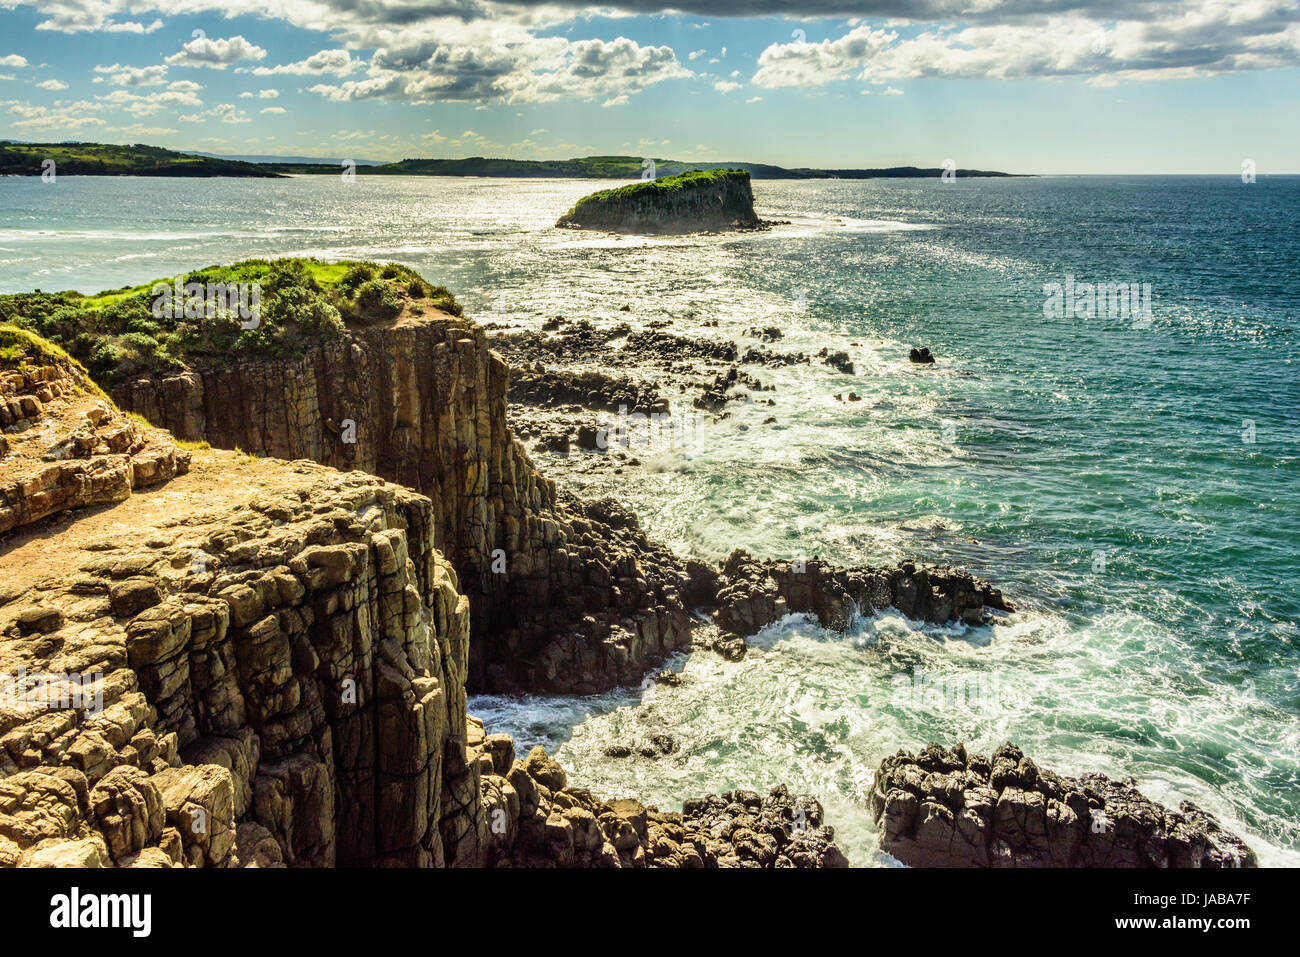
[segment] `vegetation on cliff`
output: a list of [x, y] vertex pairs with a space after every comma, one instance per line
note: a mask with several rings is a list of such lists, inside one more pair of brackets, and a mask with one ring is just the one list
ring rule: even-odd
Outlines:
[[580, 199], [570, 211], [557, 222], [557, 227], [606, 229], [621, 232], [688, 232], [716, 229], [759, 228], [762, 224], [754, 212], [750, 174], [744, 170], [713, 169], [644, 181], [614, 189], [598, 191]]
[[0, 175], [41, 175], [46, 169], [45, 160], [53, 160], [55, 175], [123, 175], [177, 177], [278, 177], [283, 174], [257, 164], [188, 154], [143, 144], [125, 145], [80, 142], [74, 143], [16, 143], [0, 140]]
[[[345, 324], [392, 320], [414, 299], [459, 316], [462, 310], [448, 289], [430, 284], [407, 266], [358, 261], [326, 262], [314, 259], [292, 258], [274, 260], [253, 259], [91, 295], [71, 291], [26, 293], [0, 296], [0, 322], [41, 335], [84, 364], [96, 381], [107, 388], [131, 376], [180, 369], [197, 357], [237, 355], [252, 358], [287, 358], [343, 333]], [[226, 303], [209, 309], [206, 297], [192, 310], [171, 296], [172, 290], [196, 288], [206, 292], [219, 286], [243, 291], [243, 311]]]

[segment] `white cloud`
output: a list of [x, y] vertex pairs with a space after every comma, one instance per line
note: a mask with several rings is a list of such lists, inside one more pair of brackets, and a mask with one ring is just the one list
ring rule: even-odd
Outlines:
[[1113, 21], [1111, 12], [1092, 17], [1073, 12], [1043, 16], [1033, 21], [968, 26], [938, 25], [906, 38], [894, 30], [859, 24], [837, 40], [770, 45], [760, 54], [753, 82], [764, 87], [812, 87], [847, 78], [874, 81], [919, 77], [1008, 78], [1086, 76], [1096, 85], [1112, 85], [1117, 78], [1155, 80], [1300, 66], [1300, 26], [1293, 9], [1269, 0], [1191, 0], [1174, 8], [1155, 3], [1142, 11], [1147, 18]]
[[[129, 67], [115, 63], [109, 66], [95, 66], [93, 72], [106, 75], [108, 84], [130, 87], [144, 87], [162, 85], [168, 68], [162, 64], [144, 67]], [[104, 77], [97, 77], [97, 83]]]
[[28, 66], [28, 62], [25, 57], [17, 54], [10, 54], [0, 58], [0, 67], [15, 68], [23, 68]]
[[509, 103], [550, 102], [565, 99], [602, 100], [616, 106], [620, 97], [633, 95], [663, 80], [692, 76], [668, 46], [643, 46], [623, 36], [611, 41], [594, 39], [573, 41], [560, 37], [537, 38], [523, 34], [517, 41], [450, 44], [435, 40], [406, 40], [391, 36], [391, 45], [380, 45], [371, 60], [366, 79], [311, 86], [309, 90], [336, 102], [370, 99], [400, 99], [420, 103], [443, 101], [495, 101]]
[[266, 49], [249, 42], [241, 35], [228, 38], [210, 39], [202, 35], [184, 44], [181, 51], [166, 58], [166, 63], [173, 66], [198, 68], [203, 67], [223, 70], [231, 64], [244, 60], [258, 61], [266, 56]]
[[260, 114], [284, 114], [288, 111], [282, 107], [267, 107], [260, 110]]
[[68, 84], [57, 79], [52, 78], [36, 84], [39, 88], [52, 91], [56, 91], [63, 90], [68, 88]]
[[58, 130], [74, 131], [94, 127], [102, 127], [107, 124], [103, 119], [92, 114], [102, 109], [102, 105], [88, 101], [57, 100], [52, 106], [34, 106], [25, 102], [12, 100], [4, 102], [8, 113], [17, 118], [10, 121], [9, 126], [18, 131], [40, 133]]
[[363, 61], [352, 57], [346, 49], [320, 50], [302, 61], [270, 67], [256, 67], [250, 71], [255, 75], [261, 76], [286, 74], [295, 75], [317, 75], [332, 74], [338, 76], [344, 76], [363, 66]]
[[714, 89], [723, 94], [729, 93], [741, 88], [742, 84], [730, 81], [720, 80], [713, 84]]
[[119, 89], [105, 95], [96, 97], [97, 101], [108, 106], [124, 110], [137, 118], [151, 116], [169, 107], [202, 107], [202, 102], [194, 92], [173, 90], [141, 94], [133, 93], [126, 89]]

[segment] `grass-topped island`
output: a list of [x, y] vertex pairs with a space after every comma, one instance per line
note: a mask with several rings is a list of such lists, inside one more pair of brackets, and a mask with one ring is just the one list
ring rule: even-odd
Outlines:
[[769, 226], [755, 214], [749, 172], [742, 170], [715, 169], [704, 171], [694, 171], [596, 192], [580, 199], [570, 211], [558, 220], [557, 227], [605, 230], [610, 232], [673, 234], [710, 231], [760, 229]]

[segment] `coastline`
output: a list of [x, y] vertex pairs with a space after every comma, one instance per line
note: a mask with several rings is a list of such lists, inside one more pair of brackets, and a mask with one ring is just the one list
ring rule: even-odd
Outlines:
[[[682, 614], [711, 603], [723, 633], [711, 635], [697, 654], [744, 655], [744, 639], [789, 612], [809, 612], [829, 628], [844, 628], [851, 614], [892, 604], [913, 618], [987, 622], [984, 606], [1013, 610], [996, 591], [959, 573], [904, 566], [893, 569], [836, 569], [813, 560], [797, 571], [790, 562], [756, 562], [738, 553], [720, 571], [678, 559], [643, 538], [634, 517], [610, 503], [587, 503], [559, 495], [537, 472], [506, 426], [508, 367], [490, 351], [484, 331], [443, 313], [350, 329], [343, 341], [293, 364], [244, 362], [232, 370], [193, 368], [179, 375], [136, 379], [113, 391], [118, 403], [188, 440], [286, 459], [308, 458], [341, 468], [360, 468], [430, 495], [434, 510], [432, 543], [446, 553], [468, 595], [469, 632], [493, 642], [468, 640], [464, 676], [482, 688], [504, 691], [590, 691], [635, 681], [669, 652], [687, 649], [696, 641]], [[582, 578], [548, 560], [557, 533], [578, 549], [582, 564], [609, 569], [629, 556], [647, 572], [619, 575], [620, 587], [632, 589], [630, 604], [579, 585], [584, 598], [572, 611], [597, 629], [566, 633], [562, 617], [538, 631], [521, 627], [528, 608], [545, 605], [555, 593], [572, 593]], [[670, 363], [685, 350], [725, 363], [736, 359], [736, 346], [718, 349], [662, 333], [654, 341]], [[376, 440], [401, 419], [397, 409], [417, 409], [429, 415], [427, 427], [402, 435], [400, 446]], [[358, 419], [363, 440], [352, 447], [329, 439], [330, 423], [341, 419], [340, 397]], [[355, 392], [332, 398], [316, 390], [320, 384], [393, 382], [398, 390], [389, 397]], [[496, 580], [489, 560], [500, 542], [510, 565], [526, 569], [523, 583]], [[285, 409], [285, 415], [250, 414], [252, 406], [223, 408], [202, 398], [210, 394], [242, 396], [262, 410]], [[505, 776], [514, 762], [496, 756], [481, 762], [483, 774]], [[298, 422], [296, 429], [249, 430], [251, 422]], [[485, 486], [473, 478], [476, 461], [489, 463]], [[544, 409], [558, 400], [535, 392], [528, 401]], [[511, 497], [480, 497], [482, 488], [512, 490]], [[460, 381], [475, 382], [467, 403], [456, 388]], [[448, 455], [450, 436], [457, 434], [460, 451]], [[708, 409], [710, 388], [694, 398]], [[469, 492], [465, 512], [454, 489]], [[717, 379], [735, 381], [735, 366]], [[631, 629], [617, 618], [632, 611]], [[605, 553], [612, 541], [623, 558]], [[479, 830], [476, 847], [491, 845]], [[568, 335], [554, 337], [561, 352]], [[755, 853], [774, 862], [766, 847]], [[484, 821], [494, 806], [482, 805]], [[767, 361], [812, 361], [789, 357]]]

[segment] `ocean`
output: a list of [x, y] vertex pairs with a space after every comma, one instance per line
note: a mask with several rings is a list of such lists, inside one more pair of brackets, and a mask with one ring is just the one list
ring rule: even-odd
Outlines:
[[[453, 290], [474, 319], [537, 326], [554, 314], [602, 325], [670, 320], [673, 333], [758, 344], [751, 330], [778, 327], [774, 351], [848, 351], [853, 375], [817, 363], [754, 369], [775, 405], [739, 404], [721, 421], [696, 416], [685, 436], [619, 473], [577, 471], [556, 455], [538, 454], [541, 469], [589, 495], [612, 495], [631, 507], [649, 533], [682, 554], [716, 561], [738, 546], [762, 556], [883, 564], [906, 558], [959, 565], [995, 581], [1020, 609], [995, 627], [930, 626], [888, 612], [836, 635], [793, 616], [755, 636], [742, 663], [700, 653], [675, 661], [686, 681], [587, 697], [471, 698], [470, 710], [525, 749], [540, 742], [566, 766], [571, 781], [607, 798], [630, 796], [674, 810], [686, 796], [782, 783], [817, 794], [853, 864], [884, 867], [864, 795], [883, 756], [934, 740], [989, 751], [1008, 739], [1057, 772], [1134, 776], [1145, 793], [1168, 805], [1190, 798], [1246, 837], [1267, 865], [1300, 863], [1300, 177], [1051, 177], [999, 179], [754, 182], [759, 215], [792, 222], [765, 233], [665, 238], [616, 237], [551, 229], [591, 181], [333, 177], [274, 180], [95, 178], [0, 178], [0, 291], [106, 289], [244, 257], [288, 255], [399, 260]], [[679, 750], [657, 760], [605, 757], [609, 742], [669, 733]], [[911, 346], [931, 348], [934, 366], [907, 362]]]

